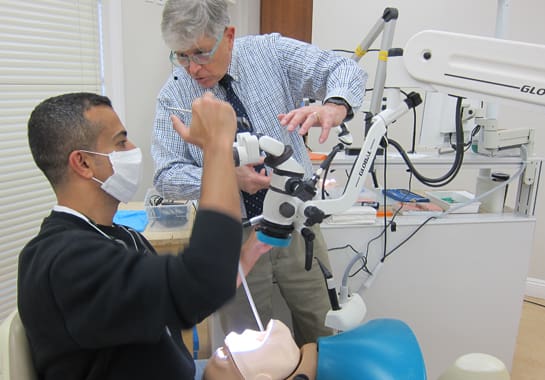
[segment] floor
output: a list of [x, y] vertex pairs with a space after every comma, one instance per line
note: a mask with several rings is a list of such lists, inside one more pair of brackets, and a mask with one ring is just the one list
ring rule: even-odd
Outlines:
[[513, 366], [511, 380], [541, 380], [545, 379], [545, 299], [526, 297], [523, 308]]
[[[545, 380], [545, 299], [527, 297], [524, 302], [512, 371], [511, 380]], [[206, 320], [198, 326], [199, 346], [199, 358], [208, 358], [210, 355], [209, 341], [206, 323]], [[184, 332], [184, 340], [189, 347], [193, 339], [191, 330]]]

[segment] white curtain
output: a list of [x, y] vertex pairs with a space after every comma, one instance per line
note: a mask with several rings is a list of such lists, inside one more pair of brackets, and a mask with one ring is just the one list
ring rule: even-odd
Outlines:
[[42, 220], [49, 212], [55, 201], [54, 194], [45, 178], [35, 165], [28, 147], [26, 124], [31, 111], [41, 101], [48, 97], [62, 93], [86, 91], [102, 93], [102, 74], [100, 32], [100, 0], [0, 0], [0, 321], [16, 306], [17, 257], [21, 249], [37, 232]]

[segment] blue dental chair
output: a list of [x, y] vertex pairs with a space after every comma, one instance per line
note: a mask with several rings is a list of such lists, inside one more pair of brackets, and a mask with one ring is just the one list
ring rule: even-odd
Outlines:
[[318, 338], [318, 351], [317, 380], [359, 379], [372, 380], [427, 380], [424, 360], [417, 339], [409, 326], [400, 320], [392, 319], [376, 319], [368, 322], [351, 330], [336, 335]]

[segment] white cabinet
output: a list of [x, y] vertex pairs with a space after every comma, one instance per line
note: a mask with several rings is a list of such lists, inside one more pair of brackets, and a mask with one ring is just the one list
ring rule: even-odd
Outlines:
[[[519, 181], [513, 182], [512, 190], [517, 190], [513, 200], [516, 205], [525, 202], [523, 213], [507, 212], [500, 214], [455, 214], [427, 223], [398, 249], [385, 259], [384, 264], [368, 288], [362, 286], [370, 276], [361, 270], [347, 281], [351, 291], [357, 291], [363, 298], [367, 306], [366, 320], [377, 318], [398, 318], [409, 324], [420, 342], [430, 379], [435, 379], [460, 355], [472, 352], [482, 352], [497, 356], [511, 369], [534, 235], [535, 221], [533, 213], [541, 164], [539, 159], [535, 167], [536, 181], [531, 187]], [[329, 249], [350, 245], [360, 252], [365, 252], [368, 242], [383, 231], [382, 220], [377, 219], [374, 225], [349, 225], [321, 224]], [[386, 252], [413, 234], [426, 217], [402, 216], [396, 218], [396, 231], [387, 230]], [[473, 157], [464, 163], [463, 171], [487, 167], [513, 173], [520, 167], [520, 159], [493, 159]], [[335, 278], [339, 284], [348, 263], [355, 253], [349, 248], [330, 250], [330, 257]], [[368, 269], [372, 271], [384, 255], [384, 242], [382, 238], [372, 242], [366, 256]], [[344, 176], [354, 157], [342, 157], [334, 163], [332, 175]], [[445, 168], [449, 161], [445, 158], [430, 160], [423, 159], [418, 167], [427, 169]], [[389, 162], [402, 169], [401, 161], [388, 158]], [[377, 173], [381, 173], [382, 159], [378, 158], [376, 163]], [[357, 272], [357, 263], [350, 272]]]

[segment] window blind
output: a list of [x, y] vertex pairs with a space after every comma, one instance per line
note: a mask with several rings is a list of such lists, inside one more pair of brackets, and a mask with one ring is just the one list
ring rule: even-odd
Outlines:
[[60, 93], [85, 91], [101, 93], [102, 83], [100, 29], [100, 0], [0, 0], [0, 320], [4, 319], [16, 306], [17, 261], [20, 250], [37, 232], [42, 220], [50, 211], [55, 201], [55, 196], [44, 176], [35, 165], [28, 147], [26, 124], [31, 111], [38, 103], [46, 98]]

